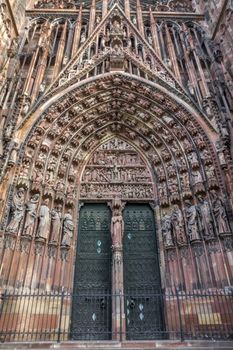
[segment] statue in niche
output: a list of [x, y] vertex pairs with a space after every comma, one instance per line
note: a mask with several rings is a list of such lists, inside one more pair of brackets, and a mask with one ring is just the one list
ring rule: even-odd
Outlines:
[[152, 35], [149, 33], [147, 37], [148, 39], [149, 44], [152, 45], [153, 45]]
[[172, 235], [172, 228], [171, 215], [169, 214], [164, 214], [163, 218], [162, 219], [162, 234], [164, 243], [166, 247], [169, 247], [174, 246]]
[[215, 170], [213, 165], [209, 166], [207, 169], [206, 167], [206, 172], [207, 178], [215, 178]]
[[40, 183], [39, 184], [43, 181], [43, 175], [40, 171], [36, 170], [35, 170], [32, 176], [32, 180], [36, 183]]
[[185, 160], [183, 157], [177, 160], [178, 167], [180, 171], [180, 172], [184, 173], [187, 169], [187, 165]]
[[191, 142], [186, 138], [183, 140], [183, 148], [188, 152], [192, 152], [193, 149], [192, 146]]
[[20, 172], [20, 176], [23, 177], [28, 178], [30, 167], [30, 163], [27, 161], [25, 161], [22, 168]]
[[69, 247], [71, 244], [71, 239], [72, 241], [74, 227], [72, 213], [71, 209], [68, 209], [67, 213], [65, 213], [63, 221], [63, 232], [61, 245]]
[[81, 35], [80, 42], [82, 45], [84, 43], [86, 39], [86, 35], [84, 31]]
[[214, 235], [213, 223], [213, 219], [212, 219], [209, 205], [207, 200], [205, 199], [200, 195], [201, 196], [198, 196], [199, 203], [198, 206], [198, 212], [203, 233], [204, 237], [213, 237]]
[[231, 230], [229, 224], [225, 207], [223, 199], [217, 194], [214, 195], [213, 206], [213, 211], [217, 225], [217, 227], [219, 234], [222, 234], [231, 232]]
[[53, 171], [48, 171], [45, 176], [45, 184], [48, 186], [52, 186], [54, 183], [53, 179], [54, 175]]
[[201, 157], [205, 164], [210, 164], [212, 163], [211, 156], [208, 151], [207, 149], [204, 149], [201, 154]]
[[197, 171], [193, 171], [192, 174], [193, 184], [195, 185], [201, 183], [202, 183], [203, 179], [202, 181], [202, 176], [200, 172], [201, 171], [195, 170]]
[[189, 173], [187, 172], [185, 172], [182, 177], [181, 180], [182, 185], [185, 190], [190, 190], [190, 186]]
[[28, 113], [30, 106], [31, 103], [29, 98], [28, 97], [24, 103], [23, 102], [22, 111], [23, 115], [26, 115]]
[[119, 207], [117, 207], [113, 209], [113, 211], [111, 223], [111, 228], [112, 242], [112, 246], [113, 248], [122, 246], [122, 240], [124, 229], [124, 224], [122, 215], [121, 210]]
[[166, 167], [168, 173], [168, 177], [169, 176], [171, 177], [176, 176], [176, 171], [175, 164], [171, 163], [168, 163]]
[[26, 214], [24, 227], [23, 231], [23, 235], [26, 236], [31, 236], [33, 235], [33, 231], [36, 218], [36, 211], [39, 199], [39, 194], [38, 193], [34, 195], [33, 195], [29, 202], [26, 205]]
[[167, 189], [166, 182], [162, 182], [162, 184], [161, 182], [158, 189], [160, 197], [166, 197], [167, 195]]
[[112, 30], [114, 33], [115, 34], [122, 34], [122, 25], [120, 21], [116, 19], [115, 18], [112, 24]]
[[36, 237], [44, 239], [48, 239], [50, 230], [50, 210], [48, 206], [49, 204], [49, 199], [45, 199], [44, 203], [41, 206], [39, 212], [39, 224], [38, 229], [36, 235]]
[[192, 166], [198, 166], [198, 161], [196, 152], [193, 152], [188, 154], [188, 158], [190, 161]]
[[57, 182], [56, 190], [58, 191], [62, 191], [60, 192], [64, 191], [65, 186], [64, 181], [60, 180]]
[[172, 178], [174, 179], [169, 178], [167, 182], [168, 184], [169, 192], [170, 190], [171, 195], [176, 194], [178, 191], [178, 186], [177, 179]]
[[137, 25], [137, 21], [136, 16], [133, 16], [132, 19], [132, 23], [136, 26]]
[[225, 166], [227, 162], [226, 161], [224, 153], [224, 145], [221, 143], [217, 143], [216, 145], [219, 159], [220, 163], [221, 166]]
[[188, 233], [190, 241], [190, 242], [198, 240], [200, 240], [200, 236], [198, 230], [198, 215], [197, 206], [189, 201], [186, 201], [186, 207], [185, 211], [187, 220], [188, 229]]
[[12, 215], [10, 219], [10, 221], [6, 229], [7, 231], [17, 233], [24, 215], [24, 201], [25, 191], [23, 188], [19, 188], [16, 192], [13, 198], [13, 202], [11, 210], [12, 211]]
[[174, 235], [178, 244], [181, 245], [185, 243], [186, 243], [186, 238], [184, 225], [182, 212], [178, 205], [175, 205], [172, 214], [172, 227]]
[[112, 179], [115, 183], [116, 182], [119, 180], [119, 171], [117, 165], [114, 165], [112, 173]]
[[61, 225], [62, 209], [62, 205], [59, 204], [56, 209], [52, 209], [51, 214], [51, 219], [52, 223], [51, 226], [51, 230], [50, 241], [53, 242], [58, 242], [59, 238], [59, 236]]

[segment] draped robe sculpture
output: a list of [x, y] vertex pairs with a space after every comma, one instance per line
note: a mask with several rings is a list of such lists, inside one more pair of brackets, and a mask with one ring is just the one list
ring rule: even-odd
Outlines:
[[71, 210], [70, 208], [64, 216], [63, 225], [63, 232], [62, 245], [65, 246], [69, 247], [71, 244], [71, 239], [72, 241], [74, 227], [73, 220], [71, 212]]
[[39, 238], [46, 239], [44, 240], [48, 239], [49, 235], [50, 227], [50, 210], [48, 206], [49, 202], [49, 199], [46, 199], [42, 205], [41, 205], [39, 213], [39, 224], [36, 236]]
[[121, 210], [117, 208], [114, 208], [111, 222], [111, 226], [112, 242], [112, 246], [113, 248], [120, 247], [122, 244], [122, 240], [124, 228], [123, 218], [121, 212]]
[[186, 203], [187, 205], [186, 209], [186, 213], [188, 229], [188, 233], [190, 242], [200, 239], [198, 227], [198, 215], [197, 208], [195, 204], [192, 205], [191, 202], [187, 201]]
[[24, 227], [23, 231], [23, 235], [28, 236], [32, 236], [33, 234], [34, 226], [36, 218], [36, 211], [39, 199], [39, 194], [34, 194], [36, 195], [33, 195], [29, 202], [26, 205], [26, 214]]
[[10, 221], [7, 227], [7, 231], [17, 233], [21, 222], [23, 218], [24, 214], [24, 209], [25, 211], [24, 204], [24, 196], [25, 192], [23, 188], [19, 188], [16, 192], [13, 198], [12, 213], [12, 217], [11, 215]]
[[53, 242], [58, 242], [59, 238], [59, 236], [61, 225], [61, 210], [62, 206], [60, 205], [58, 205], [57, 209], [53, 209], [51, 212], [51, 222], [52, 220], [51, 228], [50, 241]]
[[223, 200], [221, 197], [218, 197], [216, 196], [213, 202], [213, 210], [215, 218], [217, 225], [218, 233], [221, 234], [232, 232], [229, 225], [226, 211]]
[[202, 196], [199, 196], [198, 212], [200, 219], [201, 227], [203, 232], [203, 236], [206, 237], [212, 237], [214, 236], [213, 225], [213, 219], [212, 219], [210, 210], [209, 205], [207, 200], [202, 198]]

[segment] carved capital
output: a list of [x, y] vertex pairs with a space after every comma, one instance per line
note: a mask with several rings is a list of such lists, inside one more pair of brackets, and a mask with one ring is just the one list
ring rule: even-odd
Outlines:
[[4, 240], [4, 248], [7, 250], [14, 250], [16, 242], [17, 235], [9, 233], [5, 233]]
[[50, 242], [48, 245], [48, 257], [50, 258], [54, 258], [56, 257], [56, 253], [58, 245], [56, 242]]
[[61, 260], [66, 262], [67, 260], [68, 262], [68, 255], [70, 248], [69, 246], [61, 246], [60, 249], [60, 258]]
[[126, 204], [126, 202], [121, 200], [120, 198], [116, 196], [112, 201], [110, 201], [107, 203], [108, 205], [111, 209], [113, 213], [117, 210], [118, 211], [122, 212]]
[[30, 248], [30, 244], [32, 240], [33, 239], [29, 236], [21, 236], [20, 239], [19, 249], [21, 253], [29, 254]]
[[40, 256], [44, 255], [43, 254], [44, 247], [45, 245], [45, 240], [40, 238], [36, 238], [35, 243], [34, 250], [35, 248], [35, 255]]

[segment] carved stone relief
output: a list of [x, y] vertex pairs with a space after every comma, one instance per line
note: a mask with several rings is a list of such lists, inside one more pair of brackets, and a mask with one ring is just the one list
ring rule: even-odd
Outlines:
[[140, 199], [153, 199], [154, 197], [153, 185], [150, 173], [145, 162], [135, 149], [124, 141], [117, 138], [115, 138], [100, 146], [91, 157], [86, 167], [82, 178], [81, 189], [81, 198], [105, 198], [110, 199], [120, 195], [121, 198]]

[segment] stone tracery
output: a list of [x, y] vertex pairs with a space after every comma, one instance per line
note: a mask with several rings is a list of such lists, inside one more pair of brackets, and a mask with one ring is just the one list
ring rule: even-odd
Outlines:
[[[212, 168], [212, 164], [217, 164], [215, 155], [208, 139], [197, 131], [200, 127], [194, 126], [195, 121], [187, 118], [184, 112], [177, 109], [170, 100], [165, 103], [172, 109], [172, 114], [160, 104], [155, 105], [144, 96], [139, 99], [133, 98], [134, 104], [127, 102], [130, 93], [121, 86], [92, 96], [71, 104], [66, 100], [67, 108], [52, 105], [36, 126], [35, 130], [28, 139], [16, 181], [16, 188], [24, 188], [28, 193], [26, 224], [23, 229], [21, 236], [41, 237], [38, 231], [39, 220], [34, 208], [41, 211], [43, 200], [47, 198], [48, 210], [55, 215], [56, 209], [60, 205], [60, 213], [56, 220], [62, 220], [59, 236], [54, 240], [52, 233], [54, 222], [50, 226], [50, 235], [47, 231], [46, 238], [47, 242], [58, 242], [67, 251], [72, 244], [73, 230], [64, 232], [66, 216], [70, 216], [71, 223], [76, 216], [75, 211], [77, 198], [84, 199], [107, 199], [120, 194], [124, 199], [157, 201], [160, 209], [164, 249], [169, 251], [177, 246], [182, 247], [194, 242], [198, 243], [210, 238], [218, 241], [218, 234], [228, 234], [221, 229], [228, 228], [228, 220], [224, 221], [225, 213], [219, 203], [211, 205], [212, 193], [218, 193], [221, 187], [221, 180]], [[126, 157], [121, 159], [121, 153], [134, 157], [138, 157], [137, 153], [146, 154], [146, 162], [140, 158], [135, 162]], [[212, 219], [202, 223], [202, 211], [206, 209]], [[213, 225], [212, 233], [205, 234], [206, 225]], [[37, 206], [37, 200], [31, 200], [37, 196], [32, 193], [40, 193], [40, 202]], [[127, 182], [126, 189], [122, 192], [122, 182]], [[147, 191], [141, 190], [140, 186], [149, 186]], [[86, 159], [92, 149], [93, 151], [91, 158]], [[37, 247], [39, 243], [35, 237], [35, 244]], [[109, 83], [105, 79], [105, 87]], [[136, 192], [131, 190], [133, 185]], [[149, 172], [153, 174], [153, 181]], [[50, 221], [55, 219], [52, 215]], [[135, 95], [131, 92], [131, 98]], [[133, 170], [129, 172], [131, 165]], [[202, 209], [202, 203], [206, 207]]]
[[[207, 252], [212, 242], [223, 250], [231, 230], [227, 200], [221, 196], [224, 190], [219, 172], [219, 163], [214, 145], [218, 137], [215, 129], [197, 108], [195, 104], [181, 86], [179, 80], [161, 62], [138, 32], [124, 17], [121, 11], [116, 9], [105, 23], [108, 37], [101, 39], [100, 52], [95, 56], [85, 57], [87, 51], [92, 52], [93, 41], [100, 35], [97, 28], [88, 40], [85, 33], [80, 34], [81, 47], [79, 54], [74, 55], [58, 77], [32, 108], [26, 94], [23, 102], [18, 111], [23, 118], [17, 127], [16, 138], [25, 138], [19, 150], [13, 185], [10, 189], [9, 197], [13, 196], [11, 211], [6, 204], [3, 211], [2, 229], [5, 234], [5, 254], [12, 254], [15, 259], [14, 243], [19, 242], [24, 253], [35, 252], [34, 260], [41, 256], [41, 264], [46, 264], [46, 254], [55, 260], [64, 275], [67, 259], [73, 259], [77, 232], [78, 200], [106, 200], [120, 195], [123, 199], [149, 201], [155, 209], [158, 224], [162, 250], [165, 256], [167, 270], [176, 277], [165, 286], [183, 284], [189, 289], [201, 282], [198, 273], [193, 266], [193, 282], [178, 277], [173, 257], [181, 258], [185, 265], [189, 259], [193, 260], [199, 254], [208, 260]], [[19, 286], [36, 286], [19, 274], [16, 279]], [[12, 145], [11, 164], [14, 170], [16, 145]], [[140, 45], [144, 46], [147, 64], [140, 55]], [[211, 279], [209, 270], [209, 276], [203, 275], [201, 283], [208, 284]], [[6, 284], [12, 273], [6, 270], [3, 280]], [[132, 48], [136, 37], [139, 43], [136, 54]], [[123, 39], [127, 28], [129, 40], [126, 47]], [[60, 282], [55, 278], [49, 287], [58, 287]], [[71, 289], [71, 282], [68, 278], [61, 283]], [[220, 270], [228, 258], [222, 255]], [[224, 279], [229, 280], [230, 272], [224, 270]], [[127, 69], [123, 63], [126, 57], [131, 68]], [[220, 274], [216, 279], [215, 285], [221, 285]], [[42, 34], [48, 25], [47, 21], [40, 29]], [[136, 158], [131, 164], [130, 156]], [[127, 157], [121, 158], [122, 152]], [[90, 73], [94, 70], [95, 77]], [[108, 149], [112, 144], [114, 149]], [[120, 149], [124, 144], [125, 150]]]

